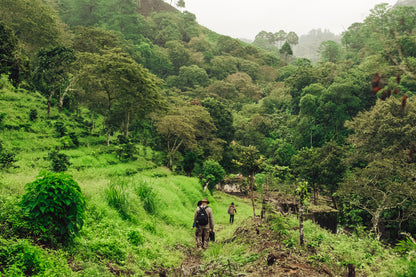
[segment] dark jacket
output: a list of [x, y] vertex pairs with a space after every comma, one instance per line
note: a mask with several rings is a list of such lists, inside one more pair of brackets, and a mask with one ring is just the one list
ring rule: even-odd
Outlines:
[[214, 221], [212, 209], [208, 206], [204, 205], [200, 205], [202, 206], [197, 207], [194, 215], [194, 221], [195, 223], [196, 219], [198, 213], [200, 209], [200, 207], [206, 207], [205, 209], [207, 213], [209, 222], [207, 225], [199, 226], [196, 227], [201, 228], [208, 228], [213, 230], [214, 228]]

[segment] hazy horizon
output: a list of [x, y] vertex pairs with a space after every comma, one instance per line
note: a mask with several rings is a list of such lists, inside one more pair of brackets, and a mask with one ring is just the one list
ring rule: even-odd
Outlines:
[[293, 31], [299, 36], [306, 34], [311, 30], [316, 29], [328, 30], [335, 34], [340, 34], [344, 31], [352, 24], [356, 22], [361, 22], [370, 14], [370, 10], [374, 8], [376, 4], [385, 3], [393, 6], [398, 0], [336, 0], [290, 0], [259, 0], [255, 1], [241, 0], [185, 0], [186, 5], [184, 10], [188, 11], [196, 15], [198, 23], [220, 34], [227, 35], [236, 38], [253, 40], [258, 33], [263, 30], [269, 32], [276, 32], [282, 29], [287, 32]]

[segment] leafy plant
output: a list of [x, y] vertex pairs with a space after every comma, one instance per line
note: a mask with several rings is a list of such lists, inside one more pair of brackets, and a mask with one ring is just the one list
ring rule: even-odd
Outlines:
[[64, 123], [62, 122], [56, 122], [55, 124], [55, 128], [58, 135], [58, 137], [62, 137], [66, 135], [67, 130]]
[[20, 204], [23, 209], [27, 220], [31, 223], [34, 233], [39, 232], [42, 240], [66, 244], [71, 242], [83, 226], [84, 218], [85, 199], [77, 182], [69, 175], [61, 173], [42, 172], [34, 182], [26, 184], [26, 192], [23, 196]]
[[31, 109], [29, 113], [29, 120], [32, 121], [36, 121], [36, 120], [38, 117], [38, 113], [36, 109]]
[[0, 239], [0, 264], [2, 268], [2, 275], [7, 276], [61, 276], [70, 274], [70, 270], [64, 259], [60, 260], [54, 257], [48, 257], [48, 253], [40, 248], [32, 245], [26, 240], [8, 241]]
[[143, 244], [144, 240], [143, 236], [142, 235], [139, 231], [133, 230], [128, 233], [128, 241], [132, 244], [136, 246], [141, 245]]
[[136, 191], [141, 200], [142, 200], [144, 209], [150, 214], [156, 214], [157, 212], [156, 206], [157, 199], [156, 201], [157, 194], [155, 193], [150, 185], [144, 181], [144, 182], [140, 183], [136, 188]]
[[207, 184], [209, 190], [212, 192], [215, 186], [216, 185], [223, 179], [225, 175], [225, 171], [219, 163], [215, 161], [211, 160], [208, 160], [203, 163], [202, 173], [202, 177], [201, 181], [203, 182], [203, 186]]
[[407, 239], [399, 241], [395, 247], [394, 248], [395, 251], [403, 254], [411, 252], [416, 252], [416, 244], [408, 237], [405, 238]]
[[71, 164], [69, 161], [69, 157], [65, 154], [64, 153], [60, 153], [57, 151], [53, 151], [49, 153], [48, 158], [52, 163], [51, 167], [52, 171], [57, 172], [62, 172], [66, 171]]
[[8, 169], [13, 166], [15, 165], [12, 165], [16, 162], [15, 155], [15, 154], [8, 152], [7, 152], [4, 150], [2, 141], [0, 139], [0, 169]]
[[125, 180], [119, 179], [115, 179], [110, 182], [108, 186], [105, 190], [105, 193], [108, 204], [112, 207], [117, 210], [124, 219], [128, 219], [129, 217], [128, 213], [127, 190], [127, 183]]

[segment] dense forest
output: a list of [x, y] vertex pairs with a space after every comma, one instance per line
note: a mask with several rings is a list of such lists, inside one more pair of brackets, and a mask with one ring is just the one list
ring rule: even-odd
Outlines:
[[[196, 16], [186, 10], [185, 1], [178, 1], [175, 7], [160, 0], [1, 0], [0, 5], [0, 227], [0, 271], [7, 276], [127, 276], [152, 274], [149, 269], [176, 267], [184, 257], [176, 247], [179, 236], [190, 236], [184, 230], [175, 235], [173, 229], [191, 225], [194, 206], [200, 197], [207, 197], [223, 209], [233, 198], [218, 191], [223, 183], [237, 183], [244, 196], [247, 218], [255, 216], [267, 193], [277, 193], [283, 198], [297, 199], [311, 208], [325, 206], [337, 211], [338, 229], [347, 234], [374, 238], [373, 243], [396, 249], [407, 263], [390, 276], [416, 276], [414, 236], [416, 232], [416, 9], [404, 0], [393, 7], [386, 4], [376, 5], [364, 21], [355, 23], [339, 36], [318, 29], [301, 38], [292, 31], [259, 32], [252, 44], [216, 33], [198, 24]], [[352, 258], [337, 265], [354, 264], [358, 270], [367, 266]], [[167, 211], [172, 200], [183, 205], [176, 211]], [[242, 254], [241, 266], [256, 258]], [[105, 236], [126, 236], [126, 240], [109, 240]], [[45, 185], [51, 183], [55, 186], [42, 197]], [[163, 221], [165, 235], [155, 228]], [[283, 219], [279, 216], [273, 227], [282, 226]], [[71, 212], [56, 218], [57, 210]], [[59, 189], [66, 189], [60, 196], [52, 196]], [[315, 262], [328, 262], [315, 254]], [[306, 185], [305, 195], [296, 194]], [[176, 256], [164, 260], [159, 256]], [[371, 253], [382, 257], [384, 252]], [[47, 204], [52, 197], [54, 205]]]

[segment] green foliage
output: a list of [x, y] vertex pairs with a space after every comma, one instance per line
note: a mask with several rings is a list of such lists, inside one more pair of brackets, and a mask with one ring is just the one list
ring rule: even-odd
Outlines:
[[201, 181], [204, 183], [201, 185], [206, 186], [204, 185], [208, 184], [208, 188], [210, 191], [212, 193], [216, 185], [220, 183], [224, 177], [225, 176], [225, 172], [221, 165], [217, 162], [212, 160], [208, 160], [203, 163], [203, 165], [201, 173], [202, 177]]
[[277, 214], [272, 214], [268, 217], [268, 221], [270, 226], [270, 229], [280, 238], [287, 234], [287, 230], [289, 227], [288, 223], [288, 219], [279, 213]]
[[55, 123], [55, 129], [57, 133], [58, 138], [59, 137], [62, 137], [66, 135], [67, 131], [67, 129], [65, 125], [65, 123], [59, 121]]
[[144, 208], [148, 213], [152, 215], [156, 215], [157, 213], [157, 193], [155, 192], [150, 184], [144, 180], [143, 180], [138, 184], [136, 185], [135, 190], [138, 195], [143, 203]]
[[69, 160], [69, 157], [64, 153], [57, 151], [53, 151], [48, 154], [48, 160], [52, 161], [51, 162], [51, 170], [55, 172], [62, 172], [66, 171], [71, 164]]
[[17, 161], [15, 157], [16, 157], [16, 154], [12, 153], [9, 152], [4, 149], [2, 140], [0, 140], [0, 169], [4, 169], [8, 170], [9, 168], [14, 167], [14, 163]]
[[126, 162], [133, 159], [134, 158], [134, 154], [137, 152], [136, 147], [133, 143], [129, 142], [119, 145], [116, 146], [116, 150], [115, 151], [119, 160], [123, 162]]
[[411, 252], [416, 252], [416, 244], [408, 237], [405, 238], [407, 239], [399, 241], [394, 248], [394, 250], [400, 253], [405, 254]]
[[144, 239], [142, 235], [139, 231], [133, 230], [128, 233], [128, 241], [132, 244], [136, 246], [141, 245], [144, 243]]
[[41, 249], [40, 247], [31, 245], [27, 240], [7, 241], [1, 238], [0, 239], [0, 264], [2, 268], [2, 273], [6, 276], [63, 276], [71, 274], [71, 270], [67, 264], [65, 259], [60, 255], [55, 256], [50, 254], [45, 250]]
[[125, 179], [117, 178], [112, 180], [111, 180], [104, 192], [109, 205], [118, 211], [121, 216], [125, 219], [129, 219], [130, 217], [129, 213], [127, 189], [128, 187], [128, 183]]
[[29, 120], [32, 121], [36, 121], [36, 120], [38, 117], [38, 113], [36, 109], [31, 109], [29, 115]]
[[37, 178], [34, 182], [25, 185], [26, 192], [23, 196], [20, 204], [25, 214], [26, 218], [31, 224], [33, 234], [38, 234], [40, 239], [54, 243], [70, 244], [82, 227], [84, 220], [85, 199], [77, 182], [69, 175], [61, 173], [43, 172]]

